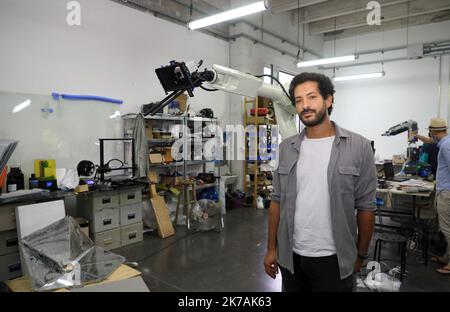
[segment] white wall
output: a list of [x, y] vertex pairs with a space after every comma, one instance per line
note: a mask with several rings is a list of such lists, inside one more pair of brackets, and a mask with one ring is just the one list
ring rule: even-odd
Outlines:
[[[54, 91], [79, 94], [94, 94], [124, 99], [123, 112], [135, 112], [142, 104], [163, 99], [164, 92], [153, 70], [173, 60], [186, 61], [203, 59], [208, 67], [215, 63], [229, 65], [229, 43], [156, 18], [151, 15], [123, 6], [108, 0], [81, 0], [82, 26], [68, 26], [66, 22], [66, 4], [70, 1], [52, 0], [0, 0], [0, 43], [1, 47], [0, 62], [0, 90], [7, 91], [42, 94], [48, 94]], [[216, 115], [222, 116], [227, 104], [227, 96], [222, 93], [210, 93], [198, 91], [195, 98], [189, 100], [195, 110], [208, 106], [214, 106]]]
[[[410, 119], [418, 121], [421, 134], [426, 135], [430, 118], [438, 116], [449, 121], [448, 109], [449, 103], [449, 79], [450, 63], [449, 56], [443, 56], [441, 63], [438, 58], [428, 57], [417, 60], [406, 60], [384, 63], [384, 69], [386, 76], [381, 78], [356, 81], [336, 82], [336, 105], [332, 118], [344, 127], [359, 133], [374, 141], [378, 156], [382, 159], [391, 158], [393, 154], [406, 153], [407, 141], [407, 134], [403, 133], [393, 137], [381, 137], [382, 133], [392, 126]], [[382, 33], [370, 34], [336, 41], [336, 56], [343, 55], [360, 51], [379, 49], [398, 46], [406, 46], [406, 28]], [[423, 43], [450, 39], [450, 21], [414, 27], [409, 28], [408, 43]], [[336, 76], [382, 71], [381, 62], [373, 65], [356, 66], [341, 68], [336, 71]], [[384, 59], [406, 57], [406, 49], [384, 53]], [[359, 61], [382, 60], [381, 53], [361, 56]], [[334, 56], [334, 42], [325, 42], [325, 55]], [[326, 75], [333, 76], [333, 71], [327, 70]], [[441, 71], [441, 79], [438, 78]], [[317, 70], [312, 67], [311, 71]]]
[[438, 73], [439, 61], [432, 58], [427, 58], [421, 60], [390, 63], [385, 65], [386, 77], [381, 78], [352, 81], [335, 82], [336, 93], [335, 100], [335, 108], [331, 117], [341, 126], [365, 136], [369, 139], [375, 141], [376, 154], [383, 159], [392, 158], [392, 154], [405, 154], [407, 146], [407, 132], [393, 137], [384, 137], [380, 135], [392, 126], [411, 119], [417, 121], [419, 125], [420, 133], [425, 135], [429, 132], [425, 129], [431, 118], [437, 115], [438, 88]]
[[[253, 74], [263, 74], [263, 70], [264, 66], [275, 65], [277, 70], [282, 70], [294, 74], [301, 72], [296, 66], [297, 60], [291, 56], [287, 55], [283, 55], [279, 52], [260, 44], [256, 44], [252, 41], [245, 38], [240, 38], [231, 43], [230, 52], [230, 64], [232, 68]], [[297, 14], [286, 12], [278, 14], [272, 14], [268, 12], [254, 15], [245, 19], [255, 24], [271, 30], [272, 32], [290, 40], [292, 42], [297, 42], [298, 33], [300, 35], [299, 43], [302, 44], [302, 28], [298, 32], [297, 21]], [[253, 37], [264, 41], [264, 42], [296, 55], [298, 48], [287, 43], [283, 43], [279, 40], [267, 34], [263, 34], [259, 31], [242, 23], [238, 23], [234, 26], [231, 26], [231, 34], [234, 35], [243, 32]], [[232, 95], [230, 98], [230, 104], [233, 108], [229, 118], [232, 124], [243, 124], [244, 109], [243, 108], [243, 98], [240, 96]], [[323, 53], [323, 36], [310, 37], [306, 28], [305, 33], [305, 43], [307, 47], [319, 53]], [[232, 171], [240, 176], [238, 184], [242, 190], [243, 184], [244, 161], [232, 161]], [[250, 1], [233, 0], [231, 4], [235, 7], [241, 4], [247, 3]]]
[[[208, 67], [215, 63], [229, 66], [229, 43], [156, 18], [150, 15], [107, 0], [81, 0], [81, 26], [68, 26], [66, 22], [67, 11], [66, 4], [70, 1], [54, 0], [0, 0], [0, 90], [6, 93], [1, 99], [20, 98], [9, 93], [31, 94], [30, 98], [43, 99], [42, 95], [50, 96], [51, 92], [97, 95], [125, 100], [120, 110], [122, 114], [137, 112], [142, 104], [163, 99], [165, 95], [155, 73], [155, 68], [168, 64], [171, 60], [186, 61], [203, 59]], [[83, 158], [95, 161], [99, 148], [92, 142], [79, 142], [90, 135], [96, 138], [122, 136], [119, 130], [111, 127], [108, 135], [108, 126], [98, 118], [98, 123], [89, 122], [81, 115], [54, 115], [48, 120], [41, 118], [39, 108], [31, 107], [37, 114], [25, 123], [23, 117], [31, 114], [18, 114], [16, 121], [2, 122], [1, 118], [16, 118], [13, 114], [0, 114], [0, 136], [23, 141], [12, 157], [12, 165], [22, 165], [27, 176], [31, 175], [32, 159], [56, 158], [58, 167], [73, 168]], [[199, 89], [188, 102], [195, 111], [205, 107], [212, 107], [216, 116], [222, 119], [229, 103], [229, 96], [223, 92], [210, 93]], [[52, 123], [87, 123], [71, 136], [66, 134], [70, 131], [48, 131], [44, 133], [30, 131], [29, 125], [39, 122], [39, 127], [33, 129], [47, 128], [50, 119]], [[106, 121], [118, 106], [93, 103], [92, 108], [105, 113]], [[29, 138], [35, 144], [25, 144]], [[84, 110], [71, 110], [80, 112]]]

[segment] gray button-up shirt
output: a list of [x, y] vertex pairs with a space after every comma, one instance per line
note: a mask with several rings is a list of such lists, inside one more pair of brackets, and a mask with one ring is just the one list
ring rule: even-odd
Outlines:
[[[342, 128], [333, 122], [336, 132], [327, 172], [331, 207], [332, 229], [335, 241], [341, 279], [348, 277], [352, 274], [357, 256], [357, 221], [354, 209], [369, 211], [376, 210], [376, 198], [377, 177], [372, 148], [369, 140], [357, 134]], [[302, 142], [307, 132], [304, 132], [286, 139], [280, 144], [279, 165], [273, 176], [273, 183], [274, 191], [272, 195], [272, 200], [280, 203], [280, 217], [277, 235], [277, 254], [278, 264], [294, 273], [293, 262], [293, 246], [294, 218], [297, 194], [296, 179], [297, 172], [296, 168]]]

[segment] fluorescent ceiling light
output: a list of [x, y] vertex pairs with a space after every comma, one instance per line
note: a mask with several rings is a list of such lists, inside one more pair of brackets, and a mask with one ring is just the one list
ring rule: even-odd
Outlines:
[[27, 107], [31, 105], [31, 99], [30, 101], [29, 99], [24, 102], [14, 107], [12, 114], [13, 112], [14, 114], [19, 112]]
[[201, 19], [192, 22], [187, 25], [192, 30], [194, 30], [216, 24], [226, 21], [249, 15], [264, 11], [266, 8], [265, 1], [260, 1], [255, 3], [234, 9], [221, 13]]
[[120, 111], [116, 111], [113, 115], [110, 116], [110, 119], [114, 119], [120, 117], [121, 117], [121, 115]]
[[357, 56], [353, 55], [347, 55], [349, 56], [345, 56], [337, 57], [320, 59], [308, 61], [300, 62], [297, 65], [297, 67], [308, 67], [312, 66], [330, 64], [337, 63], [355, 61]]
[[344, 76], [336, 77], [335, 76], [334, 81], [341, 81], [354, 80], [372, 78], [377, 78], [382, 77], [386, 74], [383, 72], [376, 72], [378, 73], [373, 73], [354, 75]]

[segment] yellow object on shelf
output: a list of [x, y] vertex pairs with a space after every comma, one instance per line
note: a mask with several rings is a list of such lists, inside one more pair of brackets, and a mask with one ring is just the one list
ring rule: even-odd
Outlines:
[[35, 160], [34, 163], [34, 171], [36, 178], [56, 178], [56, 160], [52, 159], [45, 159], [41, 160]]

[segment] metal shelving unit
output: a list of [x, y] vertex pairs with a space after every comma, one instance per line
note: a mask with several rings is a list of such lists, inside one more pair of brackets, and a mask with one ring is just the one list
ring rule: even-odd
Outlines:
[[[259, 132], [259, 127], [262, 125], [269, 127], [275, 125], [268, 120], [262, 120], [265, 119], [257, 116], [248, 116], [248, 109], [250, 106], [257, 111], [260, 106], [260, 98], [244, 98], [244, 126], [254, 125], [258, 132], [255, 134], [250, 134], [246, 133], [245, 144], [245, 157], [246, 159], [244, 167], [244, 193], [247, 193], [247, 189], [252, 189], [253, 203], [253, 207], [257, 209], [257, 197], [263, 191], [268, 198], [270, 184], [267, 183], [266, 176], [262, 182], [258, 177], [263, 174], [260, 167], [266, 160], [261, 159], [257, 148], [260, 143]], [[253, 150], [249, 149], [250, 140], [254, 140], [254, 146], [257, 147]], [[251, 177], [249, 182], [246, 178], [248, 174]], [[248, 169], [250, 165], [254, 165], [252, 169]], [[252, 176], [254, 180], [250, 180]]]
[[[183, 166], [184, 164], [184, 162], [171, 162], [173, 163], [155, 164], [150, 164], [150, 167], [176, 167]], [[187, 165], [201, 165], [207, 163], [212, 162], [214, 161], [204, 160], [199, 160], [195, 161], [186, 161]]]
[[[184, 132], [191, 122], [202, 122], [202, 130], [204, 122], [217, 124], [217, 119], [215, 118], [194, 117], [182, 116], [174, 116], [162, 114], [154, 114], [156, 115], [144, 117], [146, 120], [166, 122], [174, 122], [183, 126]], [[176, 168], [177, 170], [182, 167], [184, 181], [187, 179], [187, 166], [203, 165], [203, 171], [205, 174], [207, 163], [216, 162], [213, 160], [185, 160], [187, 155], [184, 155], [184, 161], [156, 164], [150, 164], [150, 168], [158, 169], [162, 170]], [[149, 149], [156, 146], [166, 147], [170, 146], [179, 139], [175, 138], [168, 139], [164, 138], [148, 138]], [[199, 133], [201, 133], [194, 130], [193, 132], [189, 137], [185, 131], [181, 137], [185, 139], [183, 142], [183, 150], [187, 151], [187, 144], [193, 144], [198, 137]], [[212, 184], [207, 184], [195, 187], [196, 190], [203, 189], [215, 186], [217, 191], [219, 191], [219, 180]], [[154, 132], [152, 128], [152, 133], [167, 134], [172, 133], [167, 129], [157, 129]], [[121, 117], [125, 120], [133, 119], [138, 115], [134, 114], [128, 114]], [[207, 141], [215, 137], [206, 137], [202, 139], [202, 144]], [[187, 142], [186, 138], [191, 140], [191, 142]]]

